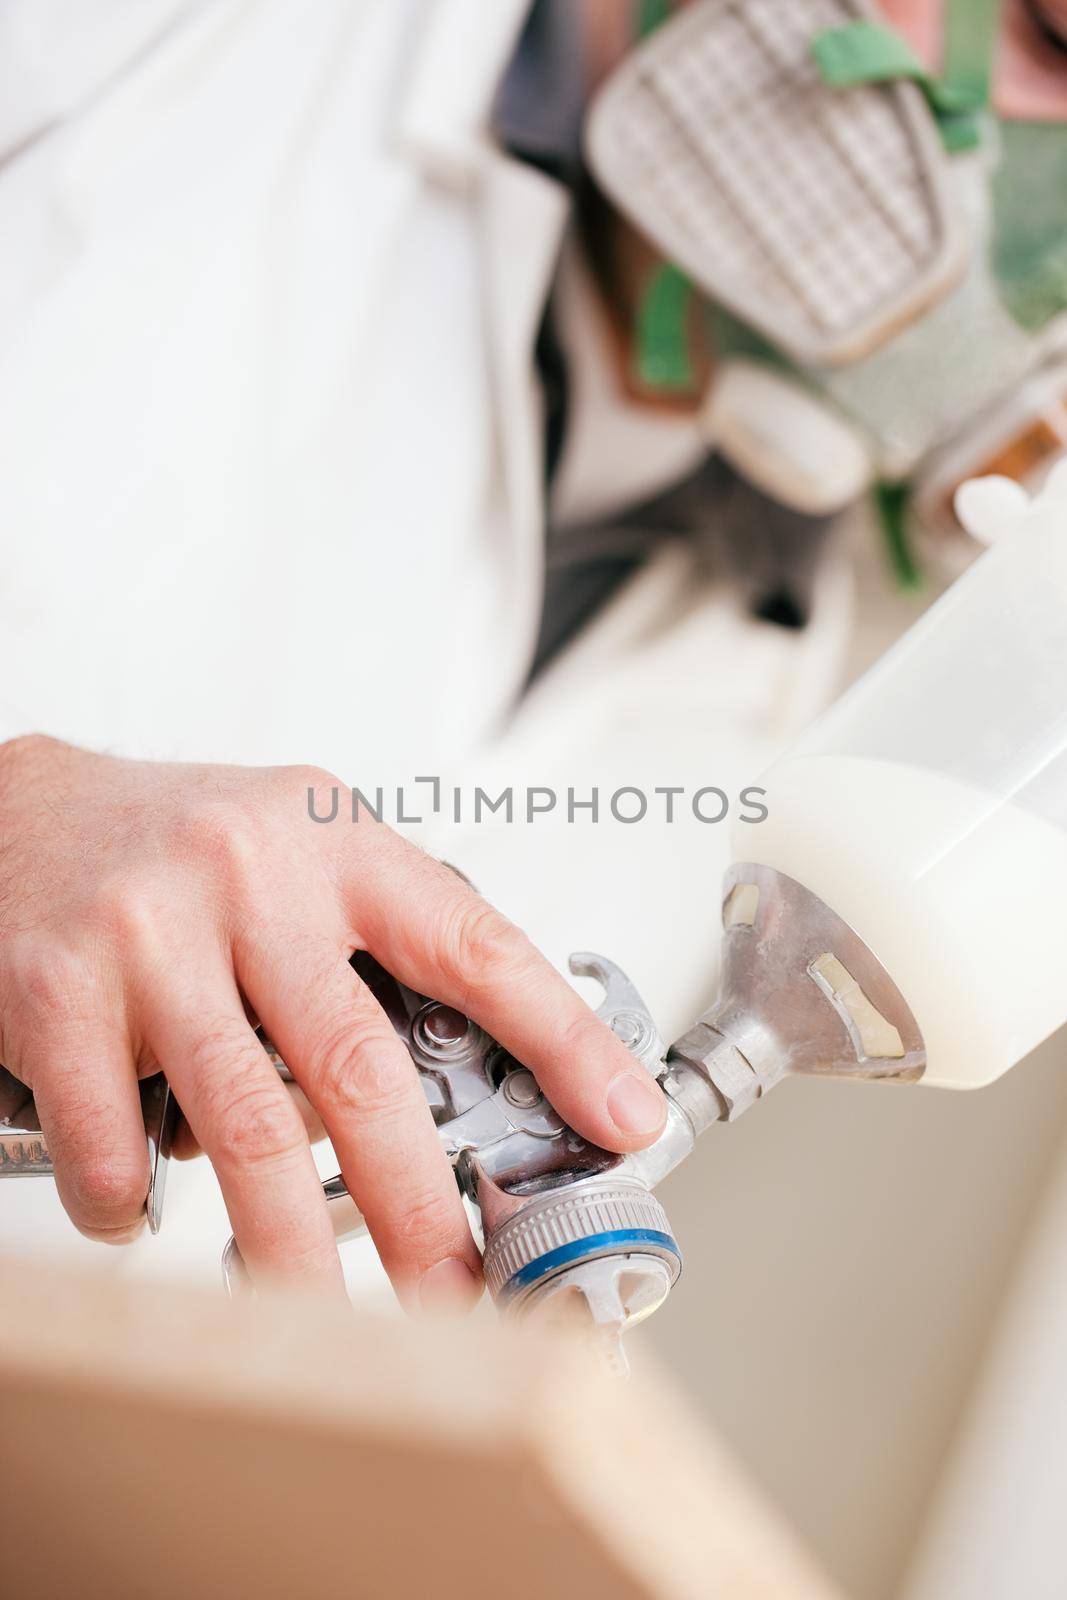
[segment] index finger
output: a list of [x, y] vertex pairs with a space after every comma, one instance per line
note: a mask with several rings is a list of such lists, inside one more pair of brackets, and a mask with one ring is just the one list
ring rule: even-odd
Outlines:
[[622, 1152], [644, 1148], [661, 1133], [666, 1117], [666, 1098], [643, 1066], [516, 926], [488, 903], [453, 872], [395, 834], [381, 832], [374, 850], [361, 852], [358, 879], [352, 887], [354, 921], [371, 954], [399, 980], [422, 993], [457, 1007], [472, 1017], [533, 1074], [557, 1111], [579, 1133], [607, 1149]]

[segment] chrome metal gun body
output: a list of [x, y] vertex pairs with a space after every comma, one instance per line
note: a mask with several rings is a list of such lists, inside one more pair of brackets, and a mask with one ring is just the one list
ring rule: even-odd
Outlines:
[[[640, 995], [618, 967], [602, 956], [581, 952], [570, 957], [571, 972], [599, 980], [605, 992], [598, 1012], [654, 1079], [670, 1090], [685, 1078], [689, 1093], [670, 1097], [665, 1129], [653, 1147], [623, 1156], [589, 1143], [564, 1122], [542, 1094], [533, 1074], [462, 1013], [404, 987], [363, 954], [352, 963], [385, 1011], [412, 1058], [462, 1193], [477, 1211], [483, 1236], [484, 1272], [488, 1292], [503, 1312], [574, 1323], [595, 1334], [611, 1367], [625, 1371], [621, 1332], [661, 1306], [680, 1272], [681, 1254], [664, 1210], [651, 1192], [655, 1184], [690, 1152], [697, 1134], [716, 1115], [714, 1093], [698, 1071], [666, 1067], [663, 1042]], [[323, 1185], [339, 1239], [361, 1232], [363, 1223], [339, 1175]], [[232, 1239], [224, 1256], [224, 1277], [232, 1293], [245, 1278], [236, 1243]]]
[[[589, 1143], [567, 1126], [543, 1097], [532, 1074], [461, 1014], [398, 985], [364, 956], [355, 962], [411, 1053], [461, 1189], [481, 1216], [486, 1287], [502, 1310], [572, 1321], [593, 1330], [612, 1364], [625, 1371], [620, 1335], [662, 1305], [680, 1272], [681, 1254], [666, 1215], [652, 1191], [691, 1151], [698, 1136], [714, 1122], [733, 1120], [787, 1075], [814, 1074], [913, 1081], [925, 1070], [924, 1045], [915, 1019], [889, 975], [851, 928], [801, 884], [768, 867], [740, 863], [726, 874], [722, 897], [723, 957], [719, 1000], [666, 1052], [649, 1009], [624, 973], [605, 957], [584, 953], [570, 956], [571, 972], [598, 979], [605, 991], [598, 1013], [663, 1088], [669, 1108], [660, 1139], [643, 1151], [619, 1156]], [[324, 1186], [332, 1205], [352, 1207], [339, 1177]], [[238, 1258], [231, 1244], [226, 1276], [231, 1280]]]

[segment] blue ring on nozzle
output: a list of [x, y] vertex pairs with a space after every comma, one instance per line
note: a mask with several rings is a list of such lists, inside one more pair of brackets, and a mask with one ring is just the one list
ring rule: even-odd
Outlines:
[[657, 1230], [634, 1228], [601, 1232], [565, 1244], [526, 1264], [503, 1287], [496, 1299], [503, 1304], [521, 1290], [552, 1272], [577, 1260], [596, 1255], [607, 1250], [618, 1251], [650, 1247], [673, 1254], [681, 1267], [681, 1251], [671, 1235]]

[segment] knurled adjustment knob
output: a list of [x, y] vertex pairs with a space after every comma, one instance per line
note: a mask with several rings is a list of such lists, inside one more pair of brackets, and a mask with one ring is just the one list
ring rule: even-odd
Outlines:
[[680, 1270], [681, 1258], [665, 1212], [653, 1194], [636, 1181], [594, 1177], [531, 1197], [525, 1206], [488, 1239], [482, 1268], [491, 1298], [514, 1302], [553, 1274], [598, 1256], [637, 1252], [662, 1257], [670, 1266], [672, 1282]]

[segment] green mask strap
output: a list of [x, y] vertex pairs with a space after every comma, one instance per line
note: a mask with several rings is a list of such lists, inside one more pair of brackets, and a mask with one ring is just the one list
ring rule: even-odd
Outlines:
[[911, 498], [911, 488], [907, 482], [882, 480], [874, 488], [874, 502], [889, 561], [897, 587], [905, 592], [914, 592], [922, 587], [922, 576], [916, 561], [909, 535], [909, 517]]
[[900, 35], [887, 26], [864, 19], [816, 35], [812, 41], [812, 53], [824, 83], [836, 89], [909, 78], [922, 90], [936, 119], [944, 146], [951, 153], [973, 148], [981, 142], [980, 114], [988, 104], [993, 47], [999, 19], [1000, 0], [947, 0], [944, 70], [939, 77], [929, 73]]
[[[688, 328], [692, 286], [687, 276], [671, 263], [663, 263], [654, 269], [642, 293], [636, 317], [632, 358], [635, 378], [642, 388], [666, 394], [690, 394], [694, 386], [694, 375], [689, 351]], [[637, 33], [639, 38], [646, 37], [668, 20], [671, 14], [670, 0], [639, 0], [637, 11]]]
[[945, 22], [944, 53], [940, 83], [964, 103], [980, 108], [989, 105], [994, 48], [1000, 20], [1001, 0], [948, 0]]
[[692, 286], [687, 276], [670, 262], [655, 268], [638, 306], [634, 351], [635, 376], [642, 387], [666, 393], [692, 393], [695, 381], [688, 340], [688, 323]]

